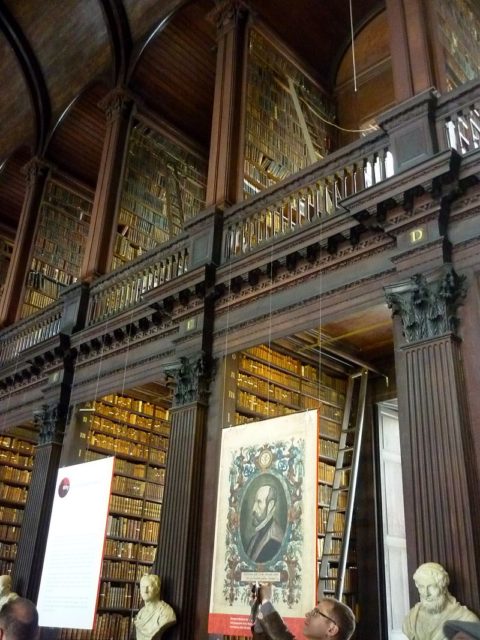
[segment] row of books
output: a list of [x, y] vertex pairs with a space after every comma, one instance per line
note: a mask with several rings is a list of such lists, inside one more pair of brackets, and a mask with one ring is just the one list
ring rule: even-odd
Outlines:
[[[347, 567], [345, 571], [344, 578], [344, 590], [348, 592], [356, 590], [357, 584], [357, 572], [356, 567]], [[334, 566], [330, 566], [328, 572], [328, 579], [324, 583], [326, 590], [333, 591], [335, 590], [336, 580], [338, 573], [338, 568]]]
[[105, 556], [132, 560], [153, 563], [155, 556], [155, 546], [146, 546], [139, 543], [107, 539], [105, 546]]
[[55, 266], [49, 263], [34, 257], [31, 264], [31, 270], [35, 272], [42, 273], [46, 276], [52, 278], [61, 284], [62, 284], [67, 286], [77, 281], [77, 276], [67, 272], [60, 268], [59, 265]]
[[107, 521], [107, 535], [112, 536], [138, 539], [139, 541], [156, 542], [158, 538], [159, 530], [159, 523], [150, 520], [144, 521], [133, 519], [126, 517], [116, 517], [109, 514]]
[[239, 372], [237, 375], [237, 384], [241, 387], [245, 388], [263, 396], [277, 401], [300, 406], [301, 401], [300, 394], [272, 384], [264, 380]]
[[[13, 437], [2, 435], [0, 438], [0, 447], [6, 449], [12, 450], [13, 451], [8, 453], [8, 459], [13, 462], [17, 460], [16, 456], [20, 453], [24, 453], [31, 454], [34, 452], [34, 444], [30, 442]], [[32, 461], [31, 457], [29, 461]], [[1, 452], [0, 455], [1, 458]]]
[[103, 397], [102, 400], [115, 406], [128, 409], [132, 411], [144, 414], [148, 416], [159, 418], [165, 420], [169, 420], [169, 414], [168, 410], [162, 407], [143, 400], [129, 397], [123, 395], [111, 394]]
[[0, 542], [0, 559], [4, 560], [9, 559], [14, 560], [16, 557], [18, 548], [16, 543], [11, 544], [4, 542]]
[[266, 417], [276, 417], [290, 414], [295, 412], [295, 409], [286, 406], [275, 402], [267, 401], [263, 400], [252, 394], [238, 390], [237, 397], [237, 405], [239, 409], [244, 409], [248, 411], [252, 411]]
[[0, 485], [0, 499], [21, 504], [25, 504], [27, 495], [27, 489], [24, 487], [13, 486], [5, 484]]
[[[134, 426], [161, 432], [162, 426], [164, 429], [166, 425], [162, 425], [161, 420], [168, 421], [168, 413], [164, 411], [158, 415], [150, 417], [134, 411], [131, 409], [104, 402], [95, 401], [92, 405], [96, 412], [104, 416], [113, 418], [124, 422]], [[164, 431], [168, 436], [169, 430]]]
[[[326, 533], [329, 514], [329, 509], [320, 507], [318, 509], [318, 516], [317, 521], [318, 529], [318, 534], [321, 535]], [[333, 527], [332, 531], [342, 536], [344, 531], [345, 525], [345, 514], [341, 512], [337, 512], [333, 514]]]
[[139, 609], [141, 605], [141, 601], [139, 587], [137, 584], [127, 583], [120, 586], [115, 586], [108, 582], [103, 581], [101, 585], [98, 603], [98, 608], [118, 608]]
[[142, 500], [134, 498], [112, 495], [110, 501], [110, 507], [111, 511], [122, 514], [134, 516], [142, 516], [151, 519], [160, 520], [161, 504]]
[[0, 522], [6, 522], [10, 524], [16, 523], [17, 524], [21, 524], [23, 520], [23, 509], [16, 508], [10, 507], [4, 505], [0, 505]]
[[[317, 488], [318, 494], [318, 502], [319, 506], [326, 507], [330, 506], [331, 494], [332, 489], [330, 485], [326, 484], [318, 484]], [[337, 508], [342, 509], [346, 508], [347, 502], [347, 492], [340, 492], [337, 497]]]
[[18, 542], [20, 535], [20, 527], [12, 526], [8, 524], [0, 524], [0, 537], [3, 541], [12, 542]]
[[130, 622], [130, 617], [119, 614], [100, 614], [96, 616], [93, 630], [77, 629], [61, 629], [56, 640], [128, 640], [129, 636]]
[[150, 564], [136, 564], [132, 562], [123, 560], [118, 561], [114, 560], [104, 559], [102, 566], [102, 579], [109, 579], [113, 581], [116, 579], [121, 580], [129, 580], [139, 582], [142, 576], [150, 572]]

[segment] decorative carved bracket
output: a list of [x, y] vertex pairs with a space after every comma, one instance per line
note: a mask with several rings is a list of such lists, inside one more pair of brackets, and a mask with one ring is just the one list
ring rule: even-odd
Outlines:
[[461, 305], [466, 294], [466, 277], [457, 275], [451, 264], [447, 264], [438, 272], [426, 276], [419, 274], [412, 276], [410, 280], [396, 285], [385, 287], [385, 291], [387, 303], [393, 314], [401, 317], [404, 335], [407, 343], [411, 343], [426, 339], [440, 336], [449, 333], [456, 334], [458, 324], [457, 309]]
[[215, 7], [208, 15], [209, 21], [216, 25], [217, 31], [217, 36], [220, 37], [236, 26], [243, 17], [247, 15], [249, 8], [248, 4], [243, 0], [216, 0]]

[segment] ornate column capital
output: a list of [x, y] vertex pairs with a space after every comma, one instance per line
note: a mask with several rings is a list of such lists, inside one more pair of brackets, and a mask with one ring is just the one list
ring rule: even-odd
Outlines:
[[133, 94], [123, 87], [117, 87], [108, 93], [99, 103], [99, 107], [103, 109], [105, 113], [107, 122], [111, 122], [120, 117], [128, 117], [135, 102]]
[[206, 401], [211, 375], [212, 368], [208, 361], [204, 353], [199, 356], [190, 357], [182, 356], [177, 364], [171, 366], [166, 369], [166, 375], [175, 383], [174, 400], [174, 406], [179, 406], [198, 401]]
[[385, 293], [388, 306], [392, 309], [392, 315], [399, 315], [401, 319], [405, 338], [407, 343], [414, 343], [425, 339], [438, 337], [450, 333], [456, 334], [458, 323], [457, 311], [466, 294], [466, 277], [457, 275], [451, 264], [446, 264], [438, 271], [427, 275], [416, 274], [407, 281], [385, 287]]
[[51, 167], [51, 165], [47, 162], [41, 158], [37, 157], [33, 157], [22, 167], [22, 171], [26, 177], [26, 181], [28, 186], [33, 186], [38, 178], [42, 177], [46, 177]]
[[216, 0], [214, 9], [208, 14], [208, 19], [217, 27], [217, 35], [219, 38], [232, 29], [249, 13], [249, 5], [243, 0]]
[[59, 404], [43, 404], [39, 410], [35, 411], [33, 416], [35, 426], [38, 430], [39, 434], [39, 440], [38, 444], [62, 444], [63, 440], [66, 418], [65, 412], [61, 410]]

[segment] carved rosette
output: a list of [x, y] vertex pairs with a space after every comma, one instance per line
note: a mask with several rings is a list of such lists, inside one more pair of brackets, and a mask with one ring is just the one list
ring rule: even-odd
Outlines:
[[209, 13], [208, 18], [217, 27], [217, 36], [220, 37], [238, 25], [241, 19], [245, 17], [249, 10], [247, 3], [242, 0], [217, 0], [215, 4], [215, 8]]
[[211, 377], [211, 367], [208, 363], [206, 357], [203, 353], [200, 357], [192, 357], [190, 358], [182, 356], [178, 364], [167, 369], [166, 376], [175, 384], [174, 397], [174, 406], [180, 406], [197, 401], [206, 401]]
[[64, 411], [61, 411], [58, 404], [51, 404], [53, 405], [43, 404], [40, 410], [34, 412], [34, 424], [39, 433], [39, 444], [62, 444], [66, 420], [66, 415]]
[[392, 310], [392, 315], [399, 315], [401, 319], [405, 338], [407, 343], [412, 343], [450, 333], [456, 334], [458, 327], [457, 311], [466, 294], [466, 277], [457, 275], [453, 268], [450, 264], [444, 266], [440, 273], [427, 275], [419, 274], [412, 276], [410, 280], [396, 285], [385, 287], [386, 300], [388, 305]]
[[50, 167], [48, 163], [37, 157], [33, 157], [29, 162], [25, 164], [22, 170], [26, 177], [26, 182], [29, 187], [35, 186], [36, 181], [40, 178], [44, 178], [48, 173]]

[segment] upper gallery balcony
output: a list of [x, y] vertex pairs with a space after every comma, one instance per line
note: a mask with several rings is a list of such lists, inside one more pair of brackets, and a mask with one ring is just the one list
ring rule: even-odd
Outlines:
[[[141, 16], [126, 4], [117, 16], [103, 14], [96, 2], [78, 7], [65, 18], [60, 32], [48, 1], [41, 16], [30, 1], [22, 16], [7, 12], [3, 18], [5, 34], [0, 46], [18, 73], [3, 83], [11, 100], [0, 104], [2, 131], [0, 187], [0, 277], [2, 282], [0, 365], [17, 375], [25, 357], [34, 362], [39, 346], [55, 348], [59, 334], [95, 330], [121, 316], [142, 317], [142, 308], [150, 306], [156, 295], [169, 300], [205, 288], [206, 266], [239, 271], [261, 261], [274, 245], [277, 260], [286, 260], [293, 252], [335, 251], [341, 242], [357, 243], [362, 234], [380, 226], [387, 210], [421, 190], [434, 191], [448, 181], [470, 182], [478, 171], [480, 130], [480, 56], [468, 46], [480, 21], [477, 6], [470, 2], [468, 21], [441, 2], [431, 4], [437, 16], [424, 16], [423, 2], [413, 2], [417, 19], [398, 22], [405, 10], [402, 0], [387, 3], [365, 0], [355, 3], [355, 13], [337, 2], [232, 2], [172, 2], [168, 14], [156, 6]], [[68, 65], [56, 55], [62, 46], [68, 53]]]

